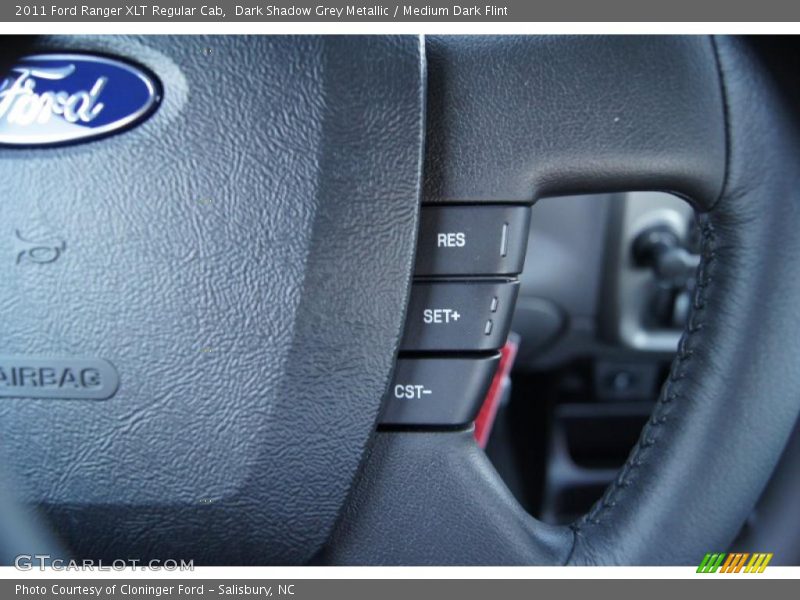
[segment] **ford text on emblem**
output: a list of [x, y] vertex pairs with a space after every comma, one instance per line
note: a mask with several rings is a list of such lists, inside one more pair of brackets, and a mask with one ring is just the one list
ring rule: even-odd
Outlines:
[[119, 385], [119, 377], [116, 370], [112, 364], [102, 359], [28, 357], [23, 356], [0, 356], [0, 397], [16, 398], [81, 399], [104, 400], [114, 395]]
[[159, 87], [154, 79], [144, 71], [128, 63], [104, 57], [80, 54], [40, 54], [19, 59], [9, 73], [0, 76], [0, 145], [27, 146], [51, 145], [89, 140], [133, 125], [143, 120], [153, 112], [160, 98]]

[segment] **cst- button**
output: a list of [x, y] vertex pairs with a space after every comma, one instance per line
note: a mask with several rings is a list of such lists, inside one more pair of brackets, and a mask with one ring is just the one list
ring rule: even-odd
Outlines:
[[425, 385], [415, 384], [396, 384], [394, 387], [394, 397], [397, 399], [411, 399], [418, 400], [424, 398], [425, 396], [433, 394], [433, 390], [429, 389]]
[[386, 400], [386, 407], [381, 420], [382, 425], [405, 426], [462, 426], [471, 422], [475, 417], [485, 397], [499, 362], [500, 354], [472, 357], [402, 358], [398, 360], [393, 382]]

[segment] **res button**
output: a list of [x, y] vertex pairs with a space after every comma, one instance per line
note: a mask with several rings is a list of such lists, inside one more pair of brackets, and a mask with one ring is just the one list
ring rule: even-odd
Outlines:
[[421, 208], [420, 230], [415, 270], [416, 275], [424, 276], [447, 275], [516, 275], [522, 271], [529, 230], [530, 207], [510, 205], [499, 206], [430, 206]]

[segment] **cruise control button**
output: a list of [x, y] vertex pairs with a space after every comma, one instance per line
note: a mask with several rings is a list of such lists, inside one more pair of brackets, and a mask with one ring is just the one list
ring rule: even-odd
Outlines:
[[389, 391], [386, 408], [381, 420], [382, 425], [454, 426], [466, 425], [474, 420], [486, 395], [500, 359], [499, 353], [487, 357], [471, 358], [403, 358], [398, 360], [392, 385]]
[[401, 351], [487, 351], [496, 350], [503, 346], [507, 337], [519, 284], [515, 279], [498, 281], [444, 282], [421, 282], [413, 283]]
[[522, 271], [530, 224], [530, 206], [491, 206], [447, 206], [425, 207], [421, 209], [419, 238], [415, 269], [416, 275], [515, 275]]

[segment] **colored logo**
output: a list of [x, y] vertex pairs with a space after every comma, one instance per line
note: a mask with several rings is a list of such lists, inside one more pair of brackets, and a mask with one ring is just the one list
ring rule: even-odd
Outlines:
[[119, 60], [85, 54], [41, 54], [22, 58], [0, 82], [0, 145], [15, 146], [42, 146], [90, 140], [137, 124], [153, 113], [160, 99], [159, 87], [154, 78], [139, 68]]
[[701, 573], [763, 573], [773, 556], [773, 553], [707, 553], [698, 567], [696, 572]]

